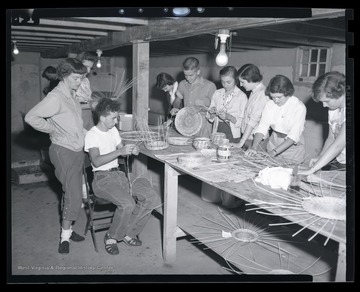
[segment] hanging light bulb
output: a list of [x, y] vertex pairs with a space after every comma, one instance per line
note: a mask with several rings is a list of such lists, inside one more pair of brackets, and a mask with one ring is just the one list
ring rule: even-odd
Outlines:
[[16, 45], [16, 41], [13, 41], [14, 45], [13, 49], [13, 53], [16, 55], [19, 54], [19, 51]]
[[220, 46], [220, 51], [217, 56], [215, 61], [217, 65], [222, 67], [226, 65], [228, 62], [228, 57], [225, 51], [225, 43], [221, 43]]
[[98, 60], [96, 66], [97, 68], [101, 68], [102, 64], [101, 63], [100, 58], [103, 52], [101, 51], [103, 50], [97, 49], [96, 54], [97, 52]]
[[230, 37], [230, 31], [226, 29], [220, 29], [218, 34], [216, 35], [215, 44], [215, 49], [217, 48], [218, 38], [219, 36], [220, 40], [220, 50], [215, 60], [215, 61], [217, 65], [222, 67], [225, 66], [228, 62], [228, 57], [226, 53], [226, 42], [228, 37]]

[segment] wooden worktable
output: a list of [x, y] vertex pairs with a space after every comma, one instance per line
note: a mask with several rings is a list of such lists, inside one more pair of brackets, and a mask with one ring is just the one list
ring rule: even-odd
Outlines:
[[[186, 168], [180, 165], [177, 161], [177, 153], [187, 153], [196, 151], [191, 145], [185, 146], [174, 146], [170, 145], [167, 149], [155, 151], [151, 151], [147, 149], [142, 145], [141, 152], [144, 156], [154, 159], [164, 163], [164, 209], [163, 213], [164, 219], [163, 250], [164, 260], [171, 263], [176, 260], [176, 239], [181, 235], [178, 226], [186, 233], [190, 234], [193, 227], [180, 217], [178, 219], [178, 209], [189, 208], [185, 206], [191, 200], [194, 212], [206, 205], [214, 205], [203, 201], [199, 197], [195, 198], [188, 197], [184, 200], [179, 200], [178, 195], [178, 176], [185, 174], [207, 183], [238, 197], [249, 203], [247, 208], [253, 208], [261, 202], [280, 203], [287, 203], [283, 199], [273, 195], [277, 193], [295, 196], [301, 195], [279, 190], [274, 190], [259, 183], [255, 183], [253, 179], [257, 174], [259, 170], [266, 167], [269, 163], [264, 159], [250, 160], [244, 158], [242, 150], [237, 150], [233, 149], [231, 159], [225, 163], [221, 163], [209, 160], [208, 162], [201, 166], [193, 168]], [[338, 254], [337, 265], [335, 281], [345, 281], [345, 275], [346, 267], [345, 263], [346, 253], [346, 234], [345, 221], [331, 222], [326, 223], [326, 219], [317, 218], [316, 224], [309, 224], [313, 219], [309, 221], [304, 219], [303, 215], [297, 215], [282, 208], [276, 208], [267, 210], [268, 215], [277, 214], [290, 222], [295, 222], [297, 227], [298, 233], [302, 232], [301, 228], [314, 231], [311, 239], [318, 235], [321, 239], [323, 244], [328, 242], [329, 239], [338, 243]], [[309, 186], [303, 182], [305, 190], [309, 190]], [[275, 218], [275, 216], [261, 215], [264, 217]], [[302, 193], [306, 192], [301, 190]]]

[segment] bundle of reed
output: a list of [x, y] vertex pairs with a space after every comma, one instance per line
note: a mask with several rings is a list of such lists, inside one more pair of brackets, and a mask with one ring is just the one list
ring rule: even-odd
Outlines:
[[[110, 83], [110, 89], [109, 91], [105, 93], [99, 90], [94, 86], [92, 84], [92, 89], [97, 93], [93, 95], [93, 98], [98, 99], [105, 98], [109, 98], [113, 100], [117, 100], [127, 91], [134, 85], [138, 82], [135, 76], [133, 79], [125, 79], [125, 70], [121, 73], [121, 77], [118, 76], [118, 74], [108, 74], [111, 76]], [[115, 76], [115, 78], [112, 77]]]

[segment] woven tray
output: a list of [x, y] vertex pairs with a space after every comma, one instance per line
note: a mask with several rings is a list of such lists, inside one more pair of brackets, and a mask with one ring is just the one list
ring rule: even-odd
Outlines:
[[176, 114], [175, 121], [175, 126], [179, 133], [180, 133], [184, 136], [189, 137], [198, 133], [202, 126], [202, 118], [200, 113], [193, 114], [193, 110], [189, 109], [188, 107], [184, 107]]
[[194, 168], [192, 167], [197, 167], [202, 165], [206, 162], [207, 158], [203, 155], [200, 153], [184, 153], [186, 154], [179, 155], [177, 159], [179, 164], [185, 167]]
[[192, 143], [192, 140], [190, 138], [186, 137], [167, 137], [167, 140], [169, 144], [174, 145], [188, 145]]

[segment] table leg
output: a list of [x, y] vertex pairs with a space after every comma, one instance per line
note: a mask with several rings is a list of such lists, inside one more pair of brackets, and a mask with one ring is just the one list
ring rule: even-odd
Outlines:
[[163, 253], [164, 261], [170, 263], [176, 261], [176, 243], [177, 221], [178, 194], [178, 177], [179, 173], [170, 166], [165, 163], [164, 180], [164, 215], [163, 219], [164, 225], [163, 240]]
[[338, 257], [336, 273], [335, 277], [335, 281], [338, 282], [346, 282], [346, 243], [339, 243]]

